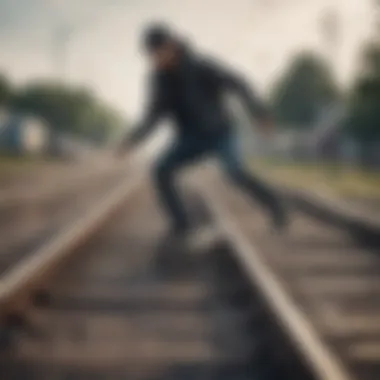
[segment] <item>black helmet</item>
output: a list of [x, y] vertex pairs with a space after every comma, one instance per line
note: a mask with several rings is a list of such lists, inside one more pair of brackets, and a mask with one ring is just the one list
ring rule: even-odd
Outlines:
[[152, 24], [146, 28], [143, 34], [143, 39], [142, 43], [145, 50], [151, 52], [157, 49], [170, 42], [174, 41], [173, 35], [168, 26], [162, 23], [158, 23], [156, 24]]

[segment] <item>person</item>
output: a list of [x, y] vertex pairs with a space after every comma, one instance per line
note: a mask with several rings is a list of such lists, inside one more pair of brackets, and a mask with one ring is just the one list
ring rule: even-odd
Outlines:
[[156, 24], [148, 27], [143, 34], [143, 46], [153, 65], [150, 81], [149, 99], [143, 120], [131, 133], [126, 135], [119, 147], [119, 153], [123, 154], [144, 139], [164, 117], [171, 118], [176, 128], [176, 137], [171, 147], [164, 153], [155, 166], [153, 171], [155, 186], [164, 209], [170, 218], [174, 235], [188, 233], [192, 228], [190, 220], [175, 184], [176, 175], [184, 166], [193, 164], [201, 158], [212, 155], [218, 159], [227, 175], [234, 183], [251, 197], [260, 201], [270, 214], [275, 230], [281, 230], [287, 225], [287, 214], [279, 197], [263, 183], [252, 175], [242, 162], [236, 144], [236, 136], [231, 115], [223, 100], [225, 93], [235, 93], [244, 103], [252, 116], [253, 121], [257, 120], [264, 131], [270, 133], [273, 128], [270, 113], [241, 76], [223, 67], [214, 60], [195, 52], [175, 33], [164, 24]]

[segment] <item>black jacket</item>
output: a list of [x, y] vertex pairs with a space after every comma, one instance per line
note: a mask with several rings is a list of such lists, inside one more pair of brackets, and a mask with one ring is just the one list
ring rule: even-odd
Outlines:
[[150, 81], [149, 102], [142, 122], [126, 140], [130, 143], [137, 143], [147, 135], [162, 118], [168, 117], [173, 120], [180, 137], [190, 136], [199, 138], [217, 136], [231, 129], [231, 116], [223, 100], [225, 92], [234, 92], [243, 100], [253, 118], [258, 119], [266, 118], [268, 112], [263, 104], [255, 95], [245, 81], [241, 77], [222, 67], [213, 60], [192, 54], [188, 49], [182, 49], [180, 64], [175, 70], [164, 72], [154, 72]]

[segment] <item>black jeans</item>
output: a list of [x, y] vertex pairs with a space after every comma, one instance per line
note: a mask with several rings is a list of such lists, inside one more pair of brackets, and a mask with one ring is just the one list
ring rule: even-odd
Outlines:
[[283, 217], [284, 213], [280, 200], [269, 188], [249, 172], [241, 160], [237, 144], [237, 140], [233, 134], [229, 133], [214, 139], [206, 139], [184, 138], [177, 141], [168, 150], [158, 161], [154, 169], [155, 185], [165, 210], [171, 218], [175, 228], [187, 228], [190, 224], [183, 202], [182, 202], [175, 185], [176, 175], [180, 169], [201, 159], [208, 156], [215, 156], [221, 164], [226, 174], [233, 182], [250, 196], [259, 200], [270, 212], [274, 218]]

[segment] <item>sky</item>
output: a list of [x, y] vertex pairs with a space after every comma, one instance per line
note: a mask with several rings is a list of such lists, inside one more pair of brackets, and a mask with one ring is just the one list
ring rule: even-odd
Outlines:
[[[336, 74], [341, 84], [347, 84], [353, 77], [357, 68], [359, 49], [370, 35], [374, 14], [369, 0], [0, 0], [0, 71], [5, 72], [18, 84], [36, 78], [61, 76], [73, 83], [86, 85], [129, 117], [137, 117], [144, 97], [145, 74], [148, 68], [139, 50], [139, 35], [143, 27], [150, 21], [165, 21], [177, 28], [181, 33], [192, 41], [195, 48], [220, 59], [245, 74], [260, 92], [265, 93], [288, 65], [294, 55], [305, 49], [317, 51], [331, 59]], [[339, 21], [339, 30], [336, 44], [328, 45], [321, 32], [321, 18], [329, 9], [337, 13]], [[67, 51], [57, 48], [61, 30], [67, 31]]]

